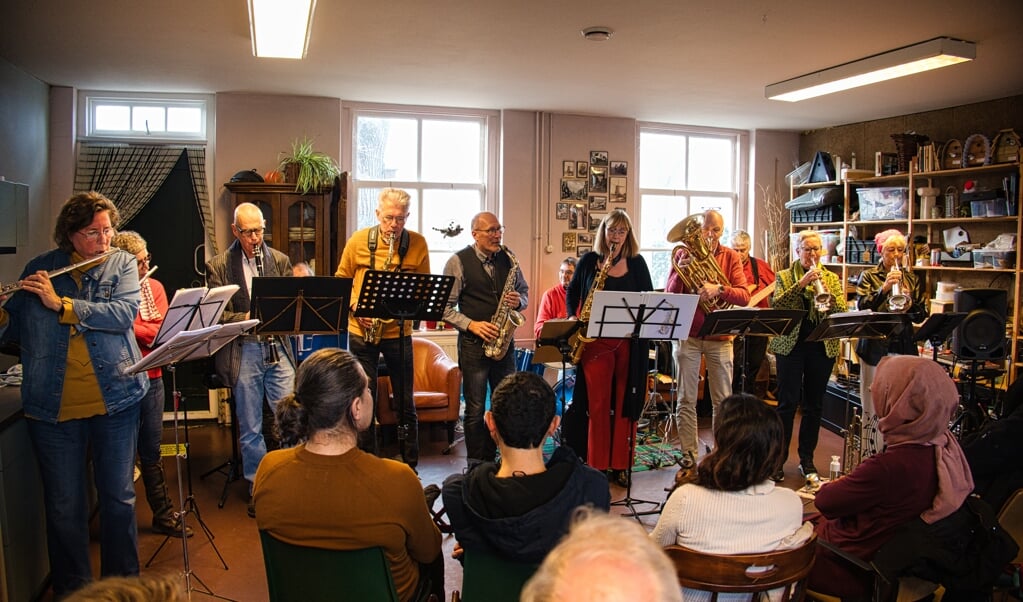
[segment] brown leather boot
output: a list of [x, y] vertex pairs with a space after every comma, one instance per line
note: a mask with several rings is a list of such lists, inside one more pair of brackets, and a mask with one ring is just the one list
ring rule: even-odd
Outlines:
[[[152, 524], [152, 530], [156, 533], [177, 537], [182, 537], [180, 521], [174, 518], [172, 502], [168, 495], [162, 463], [142, 466], [142, 475], [147, 501], [153, 513]], [[186, 526], [185, 533], [190, 538], [194, 533], [192, 528]]]

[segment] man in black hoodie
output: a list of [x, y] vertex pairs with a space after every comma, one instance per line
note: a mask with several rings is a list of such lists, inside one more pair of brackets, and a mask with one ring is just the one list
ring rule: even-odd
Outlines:
[[491, 410], [484, 415], [485, 425], [500, 451], [500, 463], [484, 462], [474, 465], [464, 474], [455, 474], [445, 480], [442, 493], [445, 506], [458, 542], [455, 554], [485, 552], [513, 562], [539, 564], [568, 530], [573, 511], [579, 506], [588, 505], [607, 511], [611, 502], [606, 476], [583, 463], [565, 446], [557, 447], [549, 460], [544, 462], [543, 443], [558, 427], [559, 419], [555, 414], [555, 395], [551, 387], [536, 373], [516, 372], [503, 379], [491, 396]]

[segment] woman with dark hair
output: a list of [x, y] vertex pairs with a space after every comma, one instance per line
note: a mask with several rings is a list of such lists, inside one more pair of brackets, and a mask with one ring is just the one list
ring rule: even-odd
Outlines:
[[[74, 195], [62, 206], [53, 235], [58, 247], [29, 260], [21, 276], [21, 289], [12, 295], [0, 311], [0, 339], [19, 345], [23, 364], [22, 405], [43, 483], [48, 552], [54, 597], [60, 600], [92, 580], [89, 549], [90, 490], [87, 460], [91, 451], [91, 479], [98, 495], [102, 576], [131, 576], [139, 573], [133, 475], [141, 402], [150, 382], [145, 372], [129, 373], [128, 368], [142, 357], [132, 328], [140, 303], [139, 277], [135, 257], [122, 251], [107, 255], [119, 220], [118, 210], [110, 200], [95, 191]], [[74, 265], [75, 269], [52, 275], [55, 271]]]
[[[630, 369], [630, 338], [600, 338], [586, 344], [579, 362], [585, 381], [588, 401], [589, 423], [587, 438], [586, 463], [599, 470], [607, 470], [610, 480], [623, 487], [628, 485], [627, 471], [632, 461], [629, 440], [635, 436], [635, 422], [629, 420], [624, 409], [625, 395]], [[634, 233], [631, 220], [625, 210], [615, 209], [602, 220], [595, 235], [593, 250], [582, 256], [567, 290], [567, 310], [571, 318], [582, 312], [598, 274], [605, 274], [603, 290], [644, 292], [654, 289], [646, 261], [639, 253], [639, 243]]]
[[651, 537], [662, 546], [681, 545], [698, 551], [717, 554], [757, 553], [795, 547], [806, 541], [812, 532], [809, 524], [802, 526], [802, 502], [794, 491], [776, 486], [770, 476], [781, 467], [785, 457], [783, 446], [783, 425], [776, 412], [754, 396], [747, 394], [733, 394], [723, 400], [713, 430], [716, 449], [702, 459], [694, 473], [670, 494]]
[[440, 552], [441, 535], [428, 512], [420, 482], [409, 466], [392, 460], [378, 458], [357, 448], [358, 433], [366, 430], [373, 418], [373, 402], [366, 374], [354, 356], [342, 349], [328, 348], [314, 352], [298, 367], [295, 392], [278, 402], [275, 414], [282, 444], [295, 447], [268, 452], [258, 467], [253, 492], [258, 527], [281, 541], [297, 545], [343, 550], [383, 547], [401, 600], [411, 600], [425, 572], [431, 585], [443, 598], [443, 562]]

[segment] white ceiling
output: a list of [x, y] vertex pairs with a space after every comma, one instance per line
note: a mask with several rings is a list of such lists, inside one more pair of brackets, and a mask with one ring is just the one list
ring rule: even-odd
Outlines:
[[[352, 101], [525, 110], [631, 117], [646, 121], [750, 129], [807, 130], [1023, 94], [1023, 0], [861, 0], [857, 2], [786, 0], [387, 0], [368, 1], [318, 0], [308, 56], [303, 62], [252, 57], [245, 0], [14, 0], [5, 3], [0, 28], [0, 57], [46, 83], [92, 90], [163, 92], [246, 92], [324, 96]], [[977, 60], [929, 73], [794, 104], [766, 100], [763, 89], [768, 84], [938, 36], [961, 38], [977, 43]], [[581, 39], [581, 28], [604, 25], [616, 31], [612, 40], [600, 44]]]

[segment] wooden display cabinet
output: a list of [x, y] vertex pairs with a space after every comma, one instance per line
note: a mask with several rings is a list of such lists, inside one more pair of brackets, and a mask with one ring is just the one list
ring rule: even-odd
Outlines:
[[244, 201], [259, 206], [267, 223], [264, 238], [268, 245], [287, 254], [293, 265], [300, 262], [308, 262], [318, 276], [332, 276], [335, 272], [346, 237], [346, 174], [341, 175], [339, 190], [324, 189], [304, 195], [296, 193], [293, 184], [277, 184], [238, 182], [225, 183], [225, 187], [233, 194], [235, 207]]

